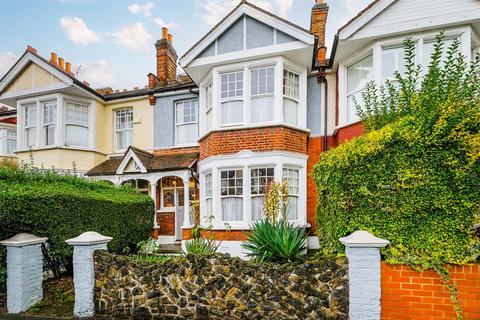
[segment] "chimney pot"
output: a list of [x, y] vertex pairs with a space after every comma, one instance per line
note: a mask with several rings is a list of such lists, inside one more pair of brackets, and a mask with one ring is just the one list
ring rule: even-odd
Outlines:
[[173, 40], [172, 42], [173, 38], [172, 34], [168, 34], [167, 38], [168, 36], [168, 41], [170, 44], [171, 46], [173, 42]]
[[64, 58], [60, 58], [62, 57], [58, 58], [58, 67], [63, 70], [65, 69], [65, 63]]
[[50, 61], [53, 65], [58, 66], [58, 63], [57, 54], [53, 52], [51, 53], [51, 57]]
[[87, 81], [83, 81], [83, 84], [87, 86], [91, 86], [90, 85]]
[[134, 90], [138, 90], [140, 88], [138, 87], [134, 87]]
[[316, 0], [316, 4], [319, 5], [324, 3], [324, 0]]
[[67, 73], [70, 74], [71, 74], [71, 64], [70, 62], [66, 62], [65, 67]]
[[27, 47], [27, 51], [33, 53], [33, 54], [37, 54], [37, 50], [31, 46], [29, 44]]
[[166, 40], [168, 37], [168, 28], [164, 27], [162, 27], [162, 40]]
[[117, 89], [116, 88], [115, 93], [119, 93], [119, 90]]

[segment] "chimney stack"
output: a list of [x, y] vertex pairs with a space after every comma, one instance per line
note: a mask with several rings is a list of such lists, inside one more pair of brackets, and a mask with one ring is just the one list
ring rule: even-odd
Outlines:
[[162, 29], [162, 39], [157, 41], [155, 44], [156, 49], [157, 69], [157, 73], [156, 75], [160, 83], [160, 86], [165, 86], [170, 82], [176, 80], [177, 54], [175, 50], [172, 45], [172, 35], [168, 33], [168, 29], [164, 26]]
[[311, 20], [311, 24], [310, 31], [316, 35], [318, 39], [317, 48], [316, 47], [317, 57], [317, 63], [320, 65], [324, 65], [326, 62], [326, 53], [327, 49], [325, 45], [325, 37], [326, 25], [329, 7], [323, 0], [316, 0], [316, 4], [312, 8]]
[[51, 53], [51, 57], [50, 61], [53, 65], [58, 66], [58, 63], [57, 54], [53, 52]]
[[65, 65], [65, 71], [69, 74], [71, 74], [71, 64], [70, 62], [66, 62]]
[[63, 70], [65, 69], [65, 63], [64, 58], [60, 58], [62, 57], [58, 58], [58, 67]]

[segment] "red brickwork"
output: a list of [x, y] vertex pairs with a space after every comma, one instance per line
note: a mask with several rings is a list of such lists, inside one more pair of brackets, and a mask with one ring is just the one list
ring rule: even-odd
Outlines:
[[200, 160], [217, 155], [233, 154], [243, 150], [250, 150], [254, 152], [275, 151], [289, 151], [303, 154], [307, 154], [307, 133], [286, 127], [280, 126], [276, 127], [255, 128], [241, 129], [237, 129], [225, 131], [217, 131], [211, 133], [200, 141]]
[[335, 145], [337, 146], [349, 140], [353, 139], [353, 138], [364, 134], [365, 133], [365, 129], [363, 125], [362, 124], [358, 122], [342, 128], [338, 130], [335, 136], [336, 143]]
[[163, 236], [174, 236], [175, 234], [175, 213], [171, 212], [172, 213], [158, 212], [157, 213], [157, 222], [160, 228], [158, 232], [158, 235]]
[[[423, 272], [415, 271], [404, 265], [389, 265], [382, 262], [381, 271], [381, 294], [382, 320], [399, 320], [403, 319], [416, 320], [450, 320], [456, 318], [448, 289], [444, 286], [438, 274], [430, 270]], [[463, 319], [467, 320], [480, 319], [480, 264], [468, 264], [470, 265], [448, 267], [453, 281], [459, 291], [458, 298], [463, 310]]]

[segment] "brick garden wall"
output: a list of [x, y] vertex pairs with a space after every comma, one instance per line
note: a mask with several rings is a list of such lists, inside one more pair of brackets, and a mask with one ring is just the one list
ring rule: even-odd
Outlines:
[[[430, 270], [423, 272], [415, 271], [404, 265], [389, 265], [382, 262], [381, 271], [381, 287], [382, 293], [381, 297], [382, 315], [381, 320], [419, 319], [424, 320], [450, 320], [456, 318], [448, 289], [442, 283], [438, 274]], [[449, 270], [453, 281], [459, 291], [458, 297], [463, 309], [463, 320], [480, 319], [480, 264], [475, 264], [460, 266], [452, 266]]]

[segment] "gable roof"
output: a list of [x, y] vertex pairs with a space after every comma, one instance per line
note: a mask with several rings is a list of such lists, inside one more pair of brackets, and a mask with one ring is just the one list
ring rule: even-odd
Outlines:
[[89, 176], [114, 175], [119, 174], [123, 174], [122, 166], [125, 167], [133, 158], [137, 163], [140, 162], [142, 169], [140, 173], [164, 171], [170, 171], [182, 169], [189, 169], [196, 163], [199, 157], [199, 153], [195, 152], [175, 153], [156, 156], [149, 152], [132, 146], [130, 146], [121, 157], [113, 157], [105, 161], [88, 171], [86, 175]]
[[232, 21], [229, 21], [238, 11], [245, 7], [248, 7], [255, 10], [260, 13], [268, 16], [287, 26], [296, 30], [300, 32], [308, 35], [313, 37], [314, 35], [311, 31], [304, 28], [296, 24], [281, 17], [270, 12], [251, 3], [246, 0], [241, 0], [237, 6], [232, 10], [221, 20], [191, 47], [182, 55], [179, 61], [186, 59], [189, 60], [187, 64], [196, 57], [189, 59], [186, 58], [200, 47], [202, 47], [198, 54], [209, 45], [212, 41], [205, 44], [204, 43], [207, 39], [213, 35], [220, 27], [224, 26], [227, 28], [234, 23], [237, 19], [232, 19]]

